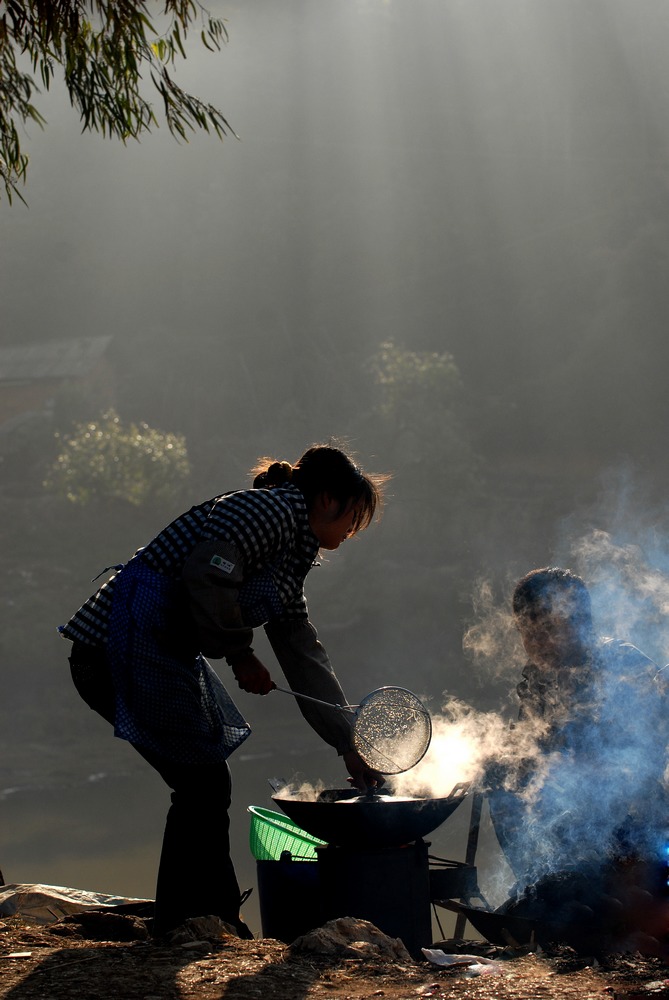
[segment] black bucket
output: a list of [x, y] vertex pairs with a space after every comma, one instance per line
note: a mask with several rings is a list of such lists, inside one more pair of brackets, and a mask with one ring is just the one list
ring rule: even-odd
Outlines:
[[288, 944], [303, 934], [322, 924], [319, 884], [319, 867], [316, 861], [293, 861], [288, 854], [284, 860], [260, 860], [256, 862], [260, 914], [263, 937], [276, 939]]

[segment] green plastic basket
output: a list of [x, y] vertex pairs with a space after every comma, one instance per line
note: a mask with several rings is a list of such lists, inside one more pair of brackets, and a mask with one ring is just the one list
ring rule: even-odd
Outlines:
[[325, 846], [325, 842], [316, 838], [301, 828], [287, 816], [258, 806], [249, 806], [247, 811], [251, 814], [250, 837], [250, 849], [256, 860], [280, 860], [283, 853], [288, 851], [292, 858], [303, 860], [317, 860], [316, 847]]

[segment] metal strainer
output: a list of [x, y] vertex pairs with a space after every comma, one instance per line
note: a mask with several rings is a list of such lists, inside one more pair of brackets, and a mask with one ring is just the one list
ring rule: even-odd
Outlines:
[[345, 712], [353, 717], [351, 721], [354, 749], [368, 767], [383, 774], [398, 774], [411, 769], [423, 758], [430, 744], [432, 727], [430, 715], [417, 696], [407, 689], [394, 686], [384, 686], [370, 693], [357, 705], [337, 705], [283, 688], [275, 687], [277, 691]]

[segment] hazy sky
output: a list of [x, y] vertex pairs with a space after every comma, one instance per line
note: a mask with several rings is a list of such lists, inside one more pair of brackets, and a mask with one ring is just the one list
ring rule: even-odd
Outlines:
[[663, 3], [602, 0], [585, 4], [539, 0], [254, 0], [211, 7], [226, 18], [231, 39], [221, 55], [212, 55], [193, 44], [177, 79], [222, 108], [240, 137], [220, 143], [204, 136], [179, 147], [164, 130], [127, 147], [79, 132], [78, 120], [57, 87], [39, 103], [50, 123], [43, 134], [32, 126], [24, 144], [30, 155], [29, 208], [1, 206], [3, 337], [12, 341], [99, 331], [134, 336], [151, 325], [223, 332], [227, 339], [289, 335], [296, 348], [315, 329], [327, 328], [342, 344], [392, 335], [419, 345], [448, 347], [471, 379], [494, 389], [501, 360], [525, 367], [530, 378], [545, 363], [568, 362], [584, 334], [583, 299], [603, 292], [601, 270], [620, 279], [621, 223], [630, 242], [666, 178], [669, 25]]
[[[5, 343], [105, 332], [134, 347], [136, 367], [168, 393], [185, 380], [184, 345], [190, 344], [222, 398], [242, 385], [249, 417], [264, 413], [258, 377], [283, 370], [281, 389], [295, 398], [310, 436], [322, 434], [319, 389], [308, 399], [303, 382], [338, 385], [389, 337], [412, 349], [451, 350], [463, 375], [471, 432], [488, 460], [523, 458], [541, 475], [573, 452], [585, 472], [629, 454], [661, 468], [667, 407], [663, 373], [669, 360], [667, 179], [669, 14], [663, 0], [300, 0], [216, 3], [211, 10], [226, 18], [230, 39], [221, 54], [208, 53], [193, 41], [178, 81], [222, 108], [240, 138], [223, 141], [199, 135], [179, 146], [164, 128], [128, 147], [84, 133], [59, 87], [38, 102], [49, 123], [44, 133], [31, 126], [24, 145], [31, 158], [26, 207], [0, 205], [0, 335]], [[171, 411], [177, 431], [181, 419], [176, 402]]]

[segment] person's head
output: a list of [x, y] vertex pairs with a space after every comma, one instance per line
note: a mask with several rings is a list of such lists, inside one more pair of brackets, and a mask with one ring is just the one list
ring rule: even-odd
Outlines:
[[556, 668], [577, 665], [583, 662], [593, 642], [593, 627], [590, 595], [584, 582], [580, 577], [568, 570], [556, 567], [547, 567], [533, 570], [520, 580], [515, 587], [512, 600], [513, 613], [527, 654], [535, 664]]
[[296, 486], [305, 498], [311, 527], [322, 548], [335, 549], [345, 539], [365, 529], [381, 513], [384, 499], [384, 488], [389, 475], [365, 473], [344, 450], [330, 445], [318, 444], [309, 448], [294, 465], [265, 458], [260, 459], [254, 470], [253, 488], [269, 488], [290, 483]]

